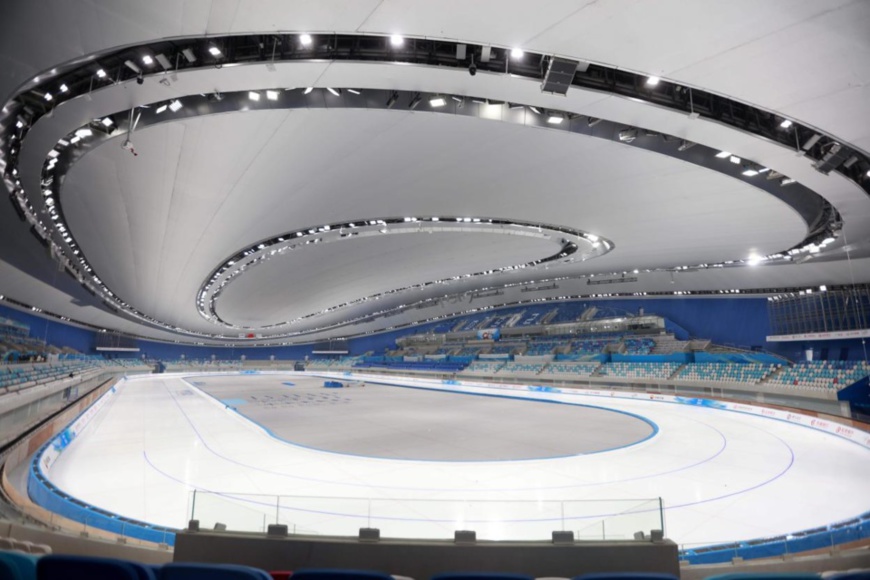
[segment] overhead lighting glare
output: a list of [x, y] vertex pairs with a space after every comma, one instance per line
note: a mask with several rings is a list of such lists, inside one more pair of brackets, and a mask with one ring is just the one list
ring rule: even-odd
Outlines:
[[332, 94], [335, 96], [340, 96], [340, 90], [335, 89], [330, 87], [327, 87], [327, 90]]
[[655, 86], [659, 84], [660, 78], [656, 76], [651, 76], [647, 78], [646, 84], [649, 86]]
[[177, 100], [173, 100], [169, 105], [169, 109], [173, 112], [176, 112], [181, 109], [183, 105], [182, 104], [180, 100], [176, 99]]
[[208, 50], [211, 55], [215, 57], [221, 56], [222, 53], [220, 49], [213, 45], [211, 45]]
[[279, 96], [279, 92], [277, 91], [272, 90], [268, 90], [267, 89], [266, 94], [267, 99], [273, 101], [277, 101]]
[[248, 98], [253, 101], [259, 101], [260, 99], [260, 95], [258, 92], [254, 91], [249, 91], [248, 94]]
[[300, 42], [303, 46], [310, 46], [312, 43], [312, 37], [308, 34], [303, 34], [299, 36]]
[[400, 35], [396, 34], [394, 34], [390, 36], [390, 44], [394, 47], [398, 47], [402, 46], [404, 42], [404, 38]]
[[446, 104], [446, 100], [444, 98], [439, 96], [440, 97], [435, 97], [431, 99], [430, 100], [429, 102], [430, 106], [435, 107], [442, 107]]
[[153, 58], [149, 55], [146, 55], [142, 57], [142, 61], [145, 65], [149, 66], [152, 66], [154, 62]]
[[714, 156], [721, 159], [727, 158], [731, 156], [731, 153], [726, 151], [721, 151]]
[[307, 87], [303, 92], [304, 95], [308, 95], [309, 94], [313, 91], [313, 87]]
[[790, 120], [785, 119], [787, 120], [783, 120], [780, 124], [780, 128], [787, 129], [792, 126], [793, 122]]
[[511, 51], [511, 56], [512, 58], [517, 60], [521, 59], [524, 55], [524, 51], [522, 49], [518, 48], [513, 48]]
[[555, 125], [560, 124], [564, 121], [564, 117], [560, 115], [550, 115], [547, 120], [548, 124], [553, 124]]

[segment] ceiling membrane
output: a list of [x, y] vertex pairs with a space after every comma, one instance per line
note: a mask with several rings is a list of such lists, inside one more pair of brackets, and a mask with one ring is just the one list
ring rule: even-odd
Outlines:
[[[613, 18], [615, 6], [559, 4], [531, 17], [507, 13], [482, 31], [479, 19], [448, 17], [439, 9], [427, 7], [410, 14], [397, 1], [366, 5], [335, 2], [281, 8], [258, 3], [259, 10], [238, 10], [247, 3], [238, 1], [234, 8], [202, 2], [186, 6], [183, 14], [175, 14], [176, 5], [157, 3], [145, 13], [135, 6], [115, 6], [110, 13], [94, 6], [82, 7], [81, 28], [95, 24], [92, 35], [67, 36], [69, 19], [62, 8], [38, 16], [44, 19], [44, 30], [57, 32], [33, 47], [32, 52], [0, 73], [0, 87], [9, 87], [12, 78], [23, 78], [24, 71], [42, 70], [71, 56], [135, 40], [164, 37], [190, 29], [190, 33], [256, 30], [264, 30], [273, 25], [287, 30], [303, 24], [306, 31], [347, 29], [371, 32], [427, 32], [483, 42], [496, 38], [497, 44], [571, 55], [589, 54], [590, 58], [732, 94], [768, 108], [783, 107], [783, 112], [800, 111], [808, 121], [860, 144], [866, 143], [867, 125], [852, 120], [867, 117], [867, 68], [866, 5], [848, 2], [767, 4], [762, 9], [770, 18], [753, 20], [752, 25], [731, 6], [718, 15], [714, 26], [706, 13], [695, 18], [682, 4], [664, 2], [652, 14], [638, 14], [647, 8], [620, 9], [621, 20]], [[669, 132], [734, 152], [772, 167], [795, 166], [787, 171], [831, 200], [843, 214], [850, 239], [859, 238], [867, 223], [866, 196], [836, 175], [823, 176], [806, 167], [797, 167], [793, 152], [772, 147], [752, 137], [701, 122], [685, 123], [674, 130], [673, 114], [619, 98], [570, 91], [567, 104], [596, 115]], [[392, 77], [399, 85], [448, 87], [468, 92], [469, 76], [429, 71], [409, 71], [413, 66], [375, 81], [376, 86], [388, 86]], [[116, 244], [116, 236], [128, 245], [141, 234], [137, 229], [154, 227], [171, 233], [174, 198], [163, 215], [151, 208], [127, 215], [130, 231], [110, 231], [101, 243]], [[784, 273], [729, 273], [727, 278], [743, 284], [763, 283], [759, 279], [794, 281], [840, 276], [825, 266], [809, 263], [798, 273], [789, 268]], [[619, 249], [633, 250], [632, 261], [643, 258], [643, 249], [651, 256], [673, 258], [672, 264], [699, 261], [691, 251], [673, 256], [652, 235], [641, 241], [632, 238], [630, 249], [616, 239]], [[326, 64], [309, 81], [312, 85], [320, 78], [334, 87], [356, 75], [363, 82], [370, 82], [371, 67], [349, 65], [344, 67]], [[525, 90], [536, 98], [543, 98], [530, 83], [511, 83], [509, 89], [503, 79], [483, 79], [477, 76], [474, 87], [483, 95], [496, 97]], [[131, 246], [124, 257], [110, 266], [146, 285], [154, 281], [137, 272], [135, 264], [148, 260]], [[742, 231], [742, 220], [734, 220], [732, 238], [765, 242], [752, 228]], [[247, 70], [246, 82], [268, 86], [276, 77], [261, 70]], [[9, 54], [2, 42], [16, 42], [16, 52], [29, 41], [12, 32], [0, 41], [0, 53]], [[615, 270], [628, 262], [616, 251], [600, 267]], [[706, 40], [689, 52], [683, 45], [687, 33]], [[527, 208], [518, 193], [505, 197], [505, 205]], [[116, 174], [115, 192], [127, 187], [125, 172]], [[706, 188], [706, 182], [687, 180], [680, 189]], [[171, 265], [157, 267], [159, 278], [173, 275]], [[483, 13], [492, 7], [485, 1], [469, 9]], [[764, 207], [743, 205], [747, 213], [764, 212]], [[637, 187], [635, 203], [643, 203], [645, 190]], [[236, 231], [240, 246], [251, 242], [245, 234]], [[115, 171], [120, 160], [107, 160], [105, 167]], [[661, 34], [679, 23], [681, 34]], [[697, 20], [698, 24], [685, 31], [684, 19]], [[160, 189], [170, 177], [161, 173], [156, 189]], [[60, 308], [68, 308], [64, 301], [45, 298]], [[640, 288], [653, 288], [656, 284], [648, 277]], [[294, 26], [279, 26], [285, 18], [293, 20]], [[29, 8], [21, 8], [19, 17], [26, 19]], [[672, 227], [677, 230], [684, 225], [674, 220]], [[83, 109], [98, 111], [92, 102]], [[44, 159], [45, 148], [33, 160]], [[792, 50], [785, 60], [783, 46]], [[714, 275], [703, 275], [710, 284]], [[328, 223], [332, 218], [309, 223]], [[687, 237], [692, 248], [697, 240]], [[152, 296], [152, 304], [163, 299]], [[800, 62], [800, 74], [793, 68]], [[814, 83], [803, 82], [808, 75]], [[144, 178], [154, 182], [152, 173]], [[712, 244], [701, 249], [712, 251]]]

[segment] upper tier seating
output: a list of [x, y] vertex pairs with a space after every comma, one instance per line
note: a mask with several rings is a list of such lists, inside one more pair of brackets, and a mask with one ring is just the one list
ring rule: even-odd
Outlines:
[[603, 376], [626, 378], [649, 379], [666, 379], [672, 375], [679, 367], [681, 363], [671, 362], [613, 362], [602, 365], [598, 372]]
[[626, 337], [623, 341], [626, 348], [626, 353], [630, 354], [647, 355], [651, 353], [656, 344], [652, 338], [646, 337]]
[[683, 368], [674, 379], [678, 381], [720, 382], [756, 384], [778, 369], [779, 365], [736, 363], [727, 363], [709, 362], [707, 363], [690, 363]]
[[866, 361], [813, 361], [809, 362], [802, 362], [790, 367], [785, 368], [769, 380], [769, 384], [793, 387], [806, 390], [838, 390], [844, 388], [861, 379], [870, 375], [870, 364]]

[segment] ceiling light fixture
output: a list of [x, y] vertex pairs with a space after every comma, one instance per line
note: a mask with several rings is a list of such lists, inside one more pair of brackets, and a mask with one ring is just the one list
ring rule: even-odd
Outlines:
[[268, 90], [267, 89], [266, 94], [267, 99], [273, 101], [277, 101], [279, 97], [279, 92], [274, 90]]
[[511, 50], [511, 57], [516, 60], [522, 59], [524, 55], [524, 51], [522, 49], [518, 48], [514, 48], [512, 49]]
[[621, 142], [631, 143], [636, 139], [637, 135], [637, 129], [633, 128], [629, 128], [623, 130], [619, 132], [618, 137]]
[[107, 73], [102, 69], [98, 69], [95, 74], [99, 78], [105, 78], [107, 75]]
[[740, 157], [732, 155], [730, 158], [730, 162], [734, 164], [740, 164], [742, 160], [741, 159]]
[[781, 122], [779, 126], [784, 129], [787, 129], [792, 126], [793, 122], [790, 120], [786, 119]]
[[208, 50], [209, 52], [212, 56], [217, 57], [221, 56], [222, 54], [221, 50], [214, 45], [211, 45]]
[[429, 101], [430, 106], [435, 107], [442, 107], [446, 104], [446, 100], [442, 97], [441, 96], [432, 97]]
[[131, 70], [135, 73], [137, 74], [141, 73], [141, 68], [132, 61], [130, 60], [126, 60], [124, 64]]
[[186, 48], [182, 50], [182, 54], [189, 63], [193, 63], [196, 61], [196, 57], [193, 52], [190, 48]]
[[646, 84], [649, 86], [655, 86], [659, 84], [660, 78], [656, 76], [651, 76], [647, 78]]
[[731, 156], [731, 153], [726, 151], [721, 151], [714, 156], [721, 159], [727, 158]]
[[400, 35], [396, 34], [394, 34], [390, 36], [390, 44], [394, 47], [398, 47], [402, 46], [404, 42], [404, 38]]
[[181, 109], [183, 105], [182, 104], [180, 100], [176, 99], [177, 100], [173, 100], [169, 105], [169, 109], [173, 112], [176, 112]]
[[69, 90], [66, 84], [61, 84], [59, 88], [60, 92], [63, 93], [67, 93]]
[[340, 96], [340, 89], [336, 89], [329, 87], [327, 87], [327, 90], [332, 94], [335, 96]]
[[154, 61], [152, 57], [149, 55], [144, 55], [142, 58], [143, 65], [144, 64], [148, 66], [152, 66]]
[[550, 124], [552, 124], [556, 125], [561, 124], [564, 120], [564, 116], [560, 115], [551, 114], [546, 121]]
[[160, 114], [166, 111], [168, 107], [169, 106], [165, 104], [158, 107], [157, 108], [155, 112], [157, 113], [155, 114]]
[[258, 92], [254, 91], [249, 91], [248, 94], [248, 98], [253, 101], [259, 101], [260, 99], [260, 95]]
[[346, 89], [348, 92], [356, 95], [360, 95], [361, 94], [359, 90], [353, 89]]
[[745, 176], [752, 177], [757, 175], [760, 173], [756, 170], [751, 168], [748, 168], [741, 173]]
[[304, 89], [303, 94], [306, 95], [310, 94], [313, 90], [313, 87], [308, 87]]
[[310, 46], [312, 43], [312, 37], [308, 34], [303, 34], [299, 36], [300, 42], [303, 46]]

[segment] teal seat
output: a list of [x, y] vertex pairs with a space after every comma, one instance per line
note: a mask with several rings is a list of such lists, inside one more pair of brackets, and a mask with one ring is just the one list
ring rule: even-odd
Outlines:
[[0, 551], [0, 580], [36, 580], [36, 564], [39, 557], [32, 555], [18, 552]]

